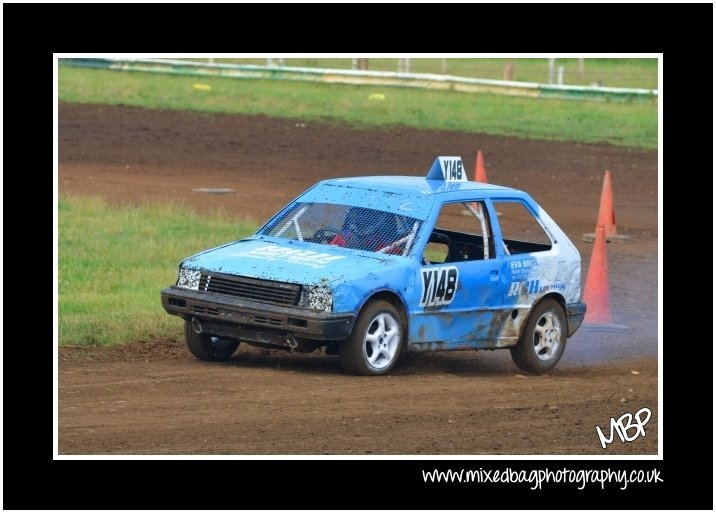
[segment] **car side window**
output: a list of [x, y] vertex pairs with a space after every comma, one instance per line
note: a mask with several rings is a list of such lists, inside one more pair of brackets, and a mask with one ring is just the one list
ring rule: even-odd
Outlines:
[[433, 230], [423, 252], [423, 261], [427, 264], [435, 264], [490, 259], [495, 257], [494, 242], [488, 212], [483, 201], [469, 202], [448, 203], [443, 205]]
[[493, 200], [493, 206], [499, 214], [498, 221], [507, 254], [515, 254], [547, 251], [552, 248], [552, 240], [542, 225], [522, 201]]

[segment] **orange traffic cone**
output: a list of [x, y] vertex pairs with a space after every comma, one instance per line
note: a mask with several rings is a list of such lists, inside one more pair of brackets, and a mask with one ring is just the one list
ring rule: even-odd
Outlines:
[[482, 151], [478, 150], [477, 154], [477, 158], [475, 172], [475, 177], [474, 181], [484, 183], [488, 183]]
[[[478, 149], [477, 155], [475, 171], [475, 177], [473, 181], [483, 183], [488, 183], [486, 175], [485, 166], [482, 151]], [[472, 208], [476, 210], [478, 206], [476, 202], [471, 202]], [[470, 215], [470, 213], [466, 211], [463, 211], [463, 214]]]
[[592, 252], [586, 282], [585, 281], [584, 301], [587, 305], [587, 310], [585, 318], [585, 323], [611, 323], [611, 313], [609, 307], [608, 266], [606, 248], [605, 227], [600, 224], [597, 228], [596, 241]]
[[[612, 183], [610, 170], [606, 170], [603, 183], [597, 222], [597, 227], [601, 225], [605, 228], [606, 242], [629, 240], [629, 236], [620, 235], [617, 233], [616, 220], [613, 202]], [[595, 234], [584, 234], [582, 239], [586, 242], [593, 242], [595, 239]]]
[[605, 227], [600, 224], [597, 228], [596, 238], [591, 257], [584, 290], [583, 299], [587, 306], [584, 322], [585, 326], [617, 331], [628, 329], [623, 325], [613, 324], [609, 303], [609, 288], [608, 265], [606, 243]]
[[606, 170], [604, 177], [599, 211], [598, 216], [597, 225], [595, 228], [595, 234], [598, 226], [603, 225], [605, 230], [605, 235], [608, 237], [617, 234], [616, 223], [616, 219], [613, 204], [613, 199], [611, 173], [611, 170]]

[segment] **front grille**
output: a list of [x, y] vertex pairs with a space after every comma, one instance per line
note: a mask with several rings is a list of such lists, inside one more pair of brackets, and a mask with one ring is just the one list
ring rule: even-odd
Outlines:
[[224, 275], [219, 275], [202, 272], [198, 289], [243, 299], [272, 304], [290, 306], [296, 305], [299, 299], [301, 289], [300, 285], [278, 282], [274, 281]]
[[204, 307], [195, 305], [192, 305], [191, 308], [194, 313], [211, 315], [218, 316], [219, 312], [218, 309], [208, 307]]
[[280, 326], [283, 324], [283, 320], [281, 318], [277, 318], [262, 316], [254, 316], [253, 319], [254, 323], [267, 325], [274, 326]]

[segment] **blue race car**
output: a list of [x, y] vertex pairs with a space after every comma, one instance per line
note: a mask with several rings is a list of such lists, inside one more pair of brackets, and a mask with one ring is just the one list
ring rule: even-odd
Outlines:
[[322, 180], [286, 206], [252, 236], [199, 253], [180, 262], [177, 284], [161, 291], [164, 310], [183, 319], [186, 342], [191, 354], [204, 361], [228, 360], [241, 343], [297, 351], [312, 351], [323, 347], [327, 354], [338, 354], [346, 372], [364, 375], [384, 375], [391, 371], [403, 350], [428, 351], [509, 348], [515, 364], [524, 371], [539, 374], [551, 370], [562, 356], [567, 340], [582, 324], [587, 307], [580, 299], [580, 255], [574, 245], [542, 208], [525, 191], [468, 181], [460, 157], [437, 157], [425, 178], [386, 176]]

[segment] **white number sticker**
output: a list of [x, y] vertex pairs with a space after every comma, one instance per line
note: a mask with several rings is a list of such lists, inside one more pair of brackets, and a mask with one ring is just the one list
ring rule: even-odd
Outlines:
[[438, 266], [421, 269], [422, 285], [422, 291], [420, 303], [421, 307], [441, 306], [450, 304], [454, 299], [458, 284], [458, 269], [454, 266]]

